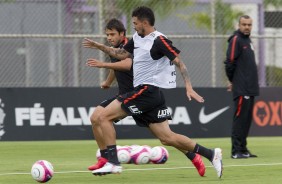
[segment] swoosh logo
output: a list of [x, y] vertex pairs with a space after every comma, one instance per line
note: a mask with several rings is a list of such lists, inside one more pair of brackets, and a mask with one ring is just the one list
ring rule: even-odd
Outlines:
[[205, 114], [204, 111], [205, 107], [202, 107], [202, 108], [199, 115], [199, 120], [201, 124], [206, 124], [213, 120], [214, 119], [228, 109], [229, 109], [229, 106], [228, 106], [226, 107], [225, 107], [209, 114]]

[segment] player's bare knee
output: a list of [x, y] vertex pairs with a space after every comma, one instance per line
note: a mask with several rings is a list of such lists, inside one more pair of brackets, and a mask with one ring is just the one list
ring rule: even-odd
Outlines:
[[171, 145], [171, 141], [166, 137], [161, 137], [163, 138], [159, 138], [160, 142], [164, 145], [166, 146], [170, 146]]
[[92, 126], [97, 126], [99, 123], [99, 118], [97, 114], [92, 114], [90, 118], [90, 119]]
[[162, 144], [162, 145], [166, 146], [170, 146], [168, 142], [160, 140]]
[[103, 112], [99, 114], [98, 118], [98, 122], [100, 123], [106, 121], [111, 121], [111, 120], [108, 115], [107, 113], [103, 113]]
[[175, 142], [176, 142], [176, 138], [174, 133], [172, 132], [168, 134], [167, 134], [164, 136], [163, 136], [160, 138], [159, 139], [163, 145], [168, 146], [174, 146]]

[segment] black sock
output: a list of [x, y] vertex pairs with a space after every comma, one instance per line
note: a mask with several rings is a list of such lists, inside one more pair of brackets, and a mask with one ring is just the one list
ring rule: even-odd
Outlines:
[[192, 152], [188, 151], [185, 155], [187, 156], [187, 158], [191, 160], [191, 161], [195, 158], [196, 154]]
[[203, 156], [209, 160], [210, 161], [212, 161], [213, 157], [213, 150], [206, 148], [198, 144], [196, 144], [194, 149], [193, 152], [196, 153], [197, 153]]
[[106, 149], [102, 150], [100, 150], [101, 156], [102, 157], [108, 159], [108, 150]]
[[108, 160], [109, 162], [114, 164], [116, 165], [120, 165], [120, 161], [119, 163], [117, 155], [117, 150], [116, 145], [109, 145], [111, 146], [107, 146], [108, 154]]

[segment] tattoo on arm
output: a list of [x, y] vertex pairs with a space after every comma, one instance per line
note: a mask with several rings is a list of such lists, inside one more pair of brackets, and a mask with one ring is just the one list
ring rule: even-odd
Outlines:
[[119, 50], [115, 50], [115, 54], [116, 56], [121, 55], [128, 55], [126, 50], [122, 49], [117, 49]]
[[118, 59], [124, 59], [130, 56], [128, 52], [124, 49], [115, 48], [104, 46], [106, 47], [101, 48], [102, 51], [109, 55]]
[[179, 70], [185, 82], [185, 83], [189, 83], [190, 86], [190, 77], [189, 79], [188, 71], [185, 64], [178, 58], [179, 59], [175, 59], [173, 62], [177, 67]]

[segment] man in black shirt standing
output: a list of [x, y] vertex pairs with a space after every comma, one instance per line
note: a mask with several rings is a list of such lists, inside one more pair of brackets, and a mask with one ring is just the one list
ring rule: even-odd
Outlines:
[[259, 95], [259, 89], [257, 68], [255, 60], [254, 48], [251, 40], [249, 37], [251, 33], [252, 27], [252, 19], [248, 15], [244, 15], [239, 18], [239, 29], [228, 39], [228, 43], [227, 58], [225, 62], [225, 66], [226, 74], [230, 82], [228, 90], [233, 92], [234, 108], [235, 106], [234, 112], [232, 128], [232, 147], [231, 158], [236, 159], [242, 158], [257, 157], [256, 155], [251, 154], [247, 147], [247, 138], [251, 124], [252, 120], [252, 115], [255, 97]]

